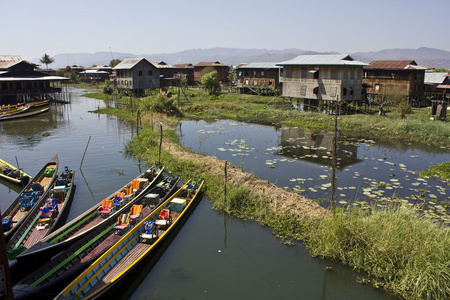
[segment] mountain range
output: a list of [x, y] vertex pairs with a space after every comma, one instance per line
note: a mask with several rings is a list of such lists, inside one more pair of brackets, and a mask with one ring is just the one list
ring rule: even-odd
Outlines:
[[[94, 65], [109, 65], [111, 59], [120, 59], [145, 57], [149, 62], [158, 61], [163, 61], [171, 65], [179, 63], [190, 63], [194, 64], [205, 61], [218, 61], [227, 65], [231, 65], [235, 66], [241, 63], [260, 62], [280, 62], [289, 60], [299, 55], [312, 54], [335, 54], [339, 52], [317, 52], [291, 48], [280, 50], [258, 49], [223, 48], [198, 49], [194, 49], [173, 53], [143, 54], [138, 54], [114, 52], [78, 53], [69, 53], [59, 54], [54, 56], [54, 63], [49, 66], [55, 69], [64, 67], [68, 65], [75, 65], [87, 67]], [[363, 52], [349, 53], [356, 60], [369, 63], [373, 60], [415, 60], [420, 66], [438, 68], [442, 67], [450, 69], [450, 52], [445, 50], [422, 47], [417, 49], [387, 49], [375, 52]], [[35, 58], [32, 62], [40, 65], [39, 58]]]

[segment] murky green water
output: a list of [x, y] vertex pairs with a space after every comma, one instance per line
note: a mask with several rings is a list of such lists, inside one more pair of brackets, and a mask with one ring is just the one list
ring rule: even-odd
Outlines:
[[[391, 299], [386, 293], [358, 283], [357, 278], [362, 276], [338, 263], [312, 258], [302, 245], [286, 246], [273, 236], [270, 229], [261, 227], [253, 222], [236, 219], [212, 210], [208, 199], [203, 199], [156, 264], [150, 273], [141, 275], [142, 283], [133, 295], [132, 299]], [[131, 180], [145, 169], [139, 162], [124, 156], [123, 147], [134, 134], [131, 126], [112, 117], [88, 113], [100, 106], [104, 106], [104, 102], [80, 97], [81, 91], [74, 91], [72, 105], [51, 106], [50, 112], [28, 119], [0, 123], [0, 157], [15, 165], [15, 156], [24, 171], [33, 176], [56, 152], [60, 157], [60, 172], [66, 165], [76, 170], [76, 191], [69, 219], [73, 218]], [[245, 169], [254, 171], [261, 167], [264, 171], [261, 177], [276, 181], [281, 175], [273, 176], [286, 161], [276, 161], [273, 169], [259, 162], [253, 165], [249, 155], [244, 158]], [[0, 208], [4, 210], [16, 196], [18, 191], [0, 183]], [[248, 154], [264, 157], [267, 148], [278, 147], [271, 142], [262, 148], [249, 144], [249, 148], [256, 148]], [[308, 177], [325, 174], [321, 165], [310, 161], [312, 173]], [[89, 137], [91, 137], [82, 166], [82, 173], [79, 168]], [[286, 176], [281, 185], [289, 184], [291, 176]], [[200, 147], [200, 151], [206, 151], [206, 140]], [[326, 266], [332, 266], [332, 271], [325, 271]], [[222, 143], [230, 139], [222, 135]], [[232, 156], [240, 163], [241, 156]], [[249, 137], [242, 135], [242, 139], [249, 141]], [[189, 136], [184, 128], [184, 139]], [[227, 146], [218, 143], [215, 148]], [[198, 144], [191, 146], [196, 151]], [[285, 157], [277, 154], [281, 160]], [[45, 132], [51, 135], [44, 137]]]

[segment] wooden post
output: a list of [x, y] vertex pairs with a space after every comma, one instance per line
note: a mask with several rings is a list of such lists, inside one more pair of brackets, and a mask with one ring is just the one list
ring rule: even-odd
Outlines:
[[160, 140], [159, 151], [159, 155], [158, 164], [162, 163], [161, 162], [160, 160], [161, 158], [161, 152], [162, 140], [163, 132], [162, 125], [160, 122]]
[[138, 109], [137, 112], [136, 122], [137, 124], [137, 135], [139, 135], [140, 119], [140, 109]]
[[83, 163], [86, 152], [91, 138], [91, 136], [90, 136], [86, 147], [85, 150], [84, 154], [83, 155], [82, 161], [81, 161], [79, 169], [81, 170], [82, 163]]
[[335, 188], [336, 190], [335, 183], [336, 170], [337, 160], [337, 127], [338, 105], [338, 101], [336, 101], [335, 104], [335, 111], [334, 126], [334, 130], [332, 142], [332, 165], [331, 186], [331, 194], [332, 210], [333, 218], [335, 215]]
[[227, 201], [226, 197], [227, 191], [226, 192], [227, 182], [227, 161], [225, 161], [224, 172], [224, 205], [226, 205]]

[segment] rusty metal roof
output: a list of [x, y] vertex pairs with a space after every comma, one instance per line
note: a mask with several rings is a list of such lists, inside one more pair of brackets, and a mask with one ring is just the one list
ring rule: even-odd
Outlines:
[[186, 63], [182, 64], [174, 64], [173, 67], [176, 68], [188, 68], [190, 69], [194, 67], [191, 63]]
[[143, 60], [147, 61], [149, 64], [154, 65], [144, 58], [133, 58], [131, 59], [125, 59], [113, 68], [113, 70], [122, 69], [131, 69], [137, 64]]
[[346, 54], [339, 54], [335, 55], [300, 55], [293, 59], [282, 62], [276, 64], [280, 66], [287, 65], [344, 65], [363, 66], [367, 66], [367, 64], [359, 61], [354, 60], [352, 57]]
[[218, 61], [214, 61], [216, 62], [200, 62], [195, 65], [196, 66], [206, 66], [204, 67], [211, 66], [227, 66], [223, 64]]
[[168, 64], [163, 61], [156, 61], [151, 63], [153, 64], [153, 65], [158, 68], [172, 68], [172, 66]]
[[411, 66], [417, 66], [417, 63], [413, 60], [375, 60], [371, 62], [370, 62], [369, 66], [368, 66], [364, 68], [371, 69], [410, 69], [414, 68]]

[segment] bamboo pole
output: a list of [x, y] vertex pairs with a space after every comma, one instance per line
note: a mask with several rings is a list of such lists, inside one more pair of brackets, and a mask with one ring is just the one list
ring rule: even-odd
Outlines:
[[89, 143], [91, 139], [91, 136], [90, 136], [85, 149], [82, 160], [80, 164], [80, 165], [79, 169], [81, 170], [82, 164], [84, 160], [85, 155], [87, 151]]

